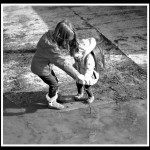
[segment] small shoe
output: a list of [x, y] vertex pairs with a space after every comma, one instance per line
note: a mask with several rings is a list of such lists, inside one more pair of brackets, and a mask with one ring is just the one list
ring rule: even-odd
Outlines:
[[59, 102], [54, 101], [53, 102], [49, 102], [48, 105], [51, 109], [52, 108], [59, 109], [59, 110], [64, 109], [64, 105], [57, 103]]
[[80, 100], [83, 96], [83, 94], [78, 94], [74, 96], [75, 101], [76, 100]]
[[90, 96], [87, 100], [87, 103], [92, 103], [94, 100], [95, 99], [93, 95], [91, 98]]

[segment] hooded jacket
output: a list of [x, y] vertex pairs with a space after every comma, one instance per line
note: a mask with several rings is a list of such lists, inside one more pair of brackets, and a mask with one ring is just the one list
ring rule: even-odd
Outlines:
[[61, 50], [54, 41], [53, 38], [53, 31], [50, 30], [44, 34], [39, 41], [36, 48], [38, 48], [37, 49], [34, 56], [33, 57], [31, 64], [31, 71], [35, 74], [39, 76], [47, 76], [51, 73], [50, 70], [52, 68], [53, 64], [55, 65], [64, 71], [74, 79], [76, 79], [79, 74], [80, 74], [67, 59], [63, 54]]
[[[95, 69], [95, 61], [93, 55], [91, 53], [95, 47], [96, 45], [96, 40], [93, 38], [89, 38], [87, 39], [83, 39], [79, 41], [79, 51], [82, 51], [83, 52], [83, 56], [80, 60], [80, 61], [75, 59], [75, 63], [74, 65], [77, 70], [82, 74], [85, 76], [86, 82], [85, 84], [88, 85], [93, 85], [97, 82], [99, 78], [99, 74]], [[77, 80], [77, 83], [81, 83], [81, 84], [83, 83], [79, 80]]]

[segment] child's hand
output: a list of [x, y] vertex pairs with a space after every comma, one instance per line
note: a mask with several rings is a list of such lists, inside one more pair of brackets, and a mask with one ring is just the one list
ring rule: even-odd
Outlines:
[[85, 84], [85, 76], [81, 74], [78, 76], [78, 80], [79, 80], [83, 83], [81, 84]]
[[90, 74], [85, 74], [85, 83], [89, 85], [90, 84], [91, 76]]

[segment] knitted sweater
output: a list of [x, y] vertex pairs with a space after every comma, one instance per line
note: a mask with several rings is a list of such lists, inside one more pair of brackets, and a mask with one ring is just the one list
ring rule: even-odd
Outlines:
[[44, 34], [39, 41], [36, 48], [38, 48], [37, 49], [34, 56], [33, 57], [31, 65], [31, 71], [35, 74], [41, 76], [46, 76], [50, 74], [50, 70], [52, 67], [52, 65], [55, 65], [64, 71], [74, 79], [76, 79], [79, 74], [79, 73], [72, 65], [63, 54], [61, 50], [54, 41], [53, 38], [53, 31], [50, 30]]

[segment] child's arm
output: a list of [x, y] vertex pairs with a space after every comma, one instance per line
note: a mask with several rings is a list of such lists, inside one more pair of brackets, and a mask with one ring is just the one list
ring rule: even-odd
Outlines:
[[76, 80], [76, 79], [80, 78], [80, 76], [81, 74], [74, 68], [72, 63], [68, 60], [68, 57], [62, 55], [58, 52], [54, 51], [51, 50], [49, 53], [49, 59], [51, 63], [52, 63], [64, 71], [74, 79]]
[[49, 60], [49, 63], [51, 63], [55, 65], [64, 71], [74, 79], [78, 79], [79, 77], [79, 79], [83, 78], [79, 72], [74, 68], [72, 63], [68, 60], [68, 58], [64, 56], [62, 50], [55, 44], [49, 39], [48, 32], [44, 34], [39, 41], [37, 45], [37, 49], [40, 49], [40, 51], [38, 51], [38, 59], [41, 58], [45, 58], [45, 61]]

